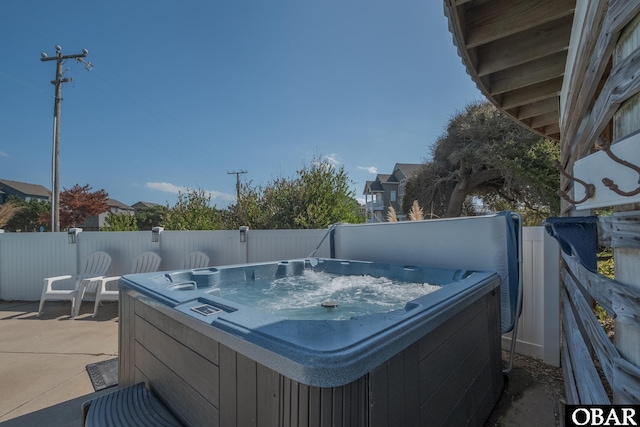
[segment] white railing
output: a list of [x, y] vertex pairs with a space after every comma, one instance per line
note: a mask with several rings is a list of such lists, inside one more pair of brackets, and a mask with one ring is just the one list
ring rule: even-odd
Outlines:
[[383, 202], [381, 201], [369, 201], [367, 202], [366, 203], [366, 208], [368, 211], [379, 210], [383, 210], [384, 206]]
[[[180, 259], [189, 252], [197, 250], [206, 253], [210, 258], [210, 265], [225, 265], [249, 262], [258, 262], [307, 257], [313, 252], [328, 233], [327, 229], [315, 230], [249, 230], [245, 242], [240, 242], [240, 231], [165, 231], [161, 233], [158, 242], [152, 242], [151, 232], [82, 232], [77, 237], [77, 243], [69, 244], [66, 233], [0, 233], [0, 299], [34, 301], [39, 300], [44, 277], [75, 273], [79, 261], [93, 251], [103, 250], [109, 253], [113, 260], [108, 275], [121, 275], [129, 272], [131, 261], [139, 253], [150, 250], [159, 253], [162, 258], [160, 270], [171, 270], [179, 268]], [[541, 359], [547, 363], [555, 365], [559, 364], [559, 309], [558, 272], [559, 256], [556, 242], [547, 236], [542, 227], [525, 227], [523, 231], [524, 305], [517, 337], [516, 352]], [[326, 238], [314, 256], [330, 257], [330, 238]], [[503, 347], [508, 348], [509, 339], [506, 335], [503, 339]]]

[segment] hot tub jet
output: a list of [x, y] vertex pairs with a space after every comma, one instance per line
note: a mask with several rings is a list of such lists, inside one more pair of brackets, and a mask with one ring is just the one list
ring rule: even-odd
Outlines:
[[334, 308], [338, 306], [338, 302], [333, 300], [326, 300], [328, 301], [323, 301], [321, 304], [322, 307], [329, 308]]

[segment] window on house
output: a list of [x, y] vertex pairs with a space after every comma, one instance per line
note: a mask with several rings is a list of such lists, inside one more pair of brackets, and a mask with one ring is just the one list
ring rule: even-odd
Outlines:
[[390, 200], [391, 202], [395, 202], [396, 200], [396, 191], [391, 191], [390, 194]]

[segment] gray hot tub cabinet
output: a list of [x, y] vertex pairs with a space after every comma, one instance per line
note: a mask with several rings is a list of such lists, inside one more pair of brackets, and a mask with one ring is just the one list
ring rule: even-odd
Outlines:
[[[499, 280], [495, 279], [460, 304], [454, 304], [435, 318], [420, 336], [372, 368], [343, 384], [328, 386], [312, 386], [287, 376], [289, 361], [265, 349], [177, 310], [131, 287], [126, 280], [120, 282], [119, 386], [123, 387], [143, 381], [186, 426], [432, 426], [483, 425], [502, 390], [503, 382], [500, 335], [500, 301]], [[257, 351], [264, 360], [254, 357]]]

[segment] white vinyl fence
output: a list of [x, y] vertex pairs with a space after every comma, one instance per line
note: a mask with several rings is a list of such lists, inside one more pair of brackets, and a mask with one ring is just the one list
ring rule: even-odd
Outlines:
[[[202, 251], [210, 257], [210, 266], [225, 265], [252, 262], [261, 262], [306, 257], [316, 248], [329, 230], [248, 230], [246, 242], [241, 242], [239, 231], [226, 230], [222, 231], [162, 231], [157, 242], [152, 242], [152, 232], [82, 232], [78, 234], [76, 243], [68, 243], [68, 233], [0, 233], [0, 299], [32, 301], [40, 299], [44, 278], [75, 273], [81, 260], [94, 251], [106, 251], [113, 259], [107, 274], [115, 276], [130, 273], [132, 259], [144, 251], [154, 251], [161, 256], [160, 271], [179, 269], [181, 258], [193, 251]], [[316, 253], [317, 257], [330, 257], [328, 237]], [[72, 289], [74, 283], [65, 284]]]
[[[174, 270], [179, 268], [181, 258], [191, 251], [202, 251], [209, 256], [211, 266], [270, 261], [307, 257], [318, 248], [315, 257], [331, 257], [331, 248], [327, 229], [314, 230], [248, 230], [245, 242], [240, 242], [240, 231], [162, 231], [157, 242], [152, 242], [152, 232], [82, 232], [78, 234], [76, 243], [68, 243], [67, 233], [0, 233], [0, 300], [39, 301], [43, 283], [43, 278], [67, 274], [74, 274], [80, 261], [90, 253], [101, 249], [112, 256], [112, 263], [107, 275], [122, 275], [130, 272], [131, 260], [143, 251], [155, 251], [163, 258], [159, 270]], [[543, 227], [525, 227], [523, 231], [524, 273], [524, 290], [523, 311], [517, 336], [516, 352], [535, 357], [553, 365], [559, 365], [559, 255], [557, 243], [545, 233]], [[504, 336], [503, 347], [508, 348], [509, 336]], [[67, 286], [74, 286], [70, 281]]]
[[[557, 242], [545, 232], [544, 227], [523, 227], [523, 309], [517, 333], [516, 352], [543, 360], [545, 363], [555, 366], [560, 366], [560, 302], [559, 277], [560, 252]], [[503, 348], [507, 348], [511, 338], [509, 334], [503, 337]]]

